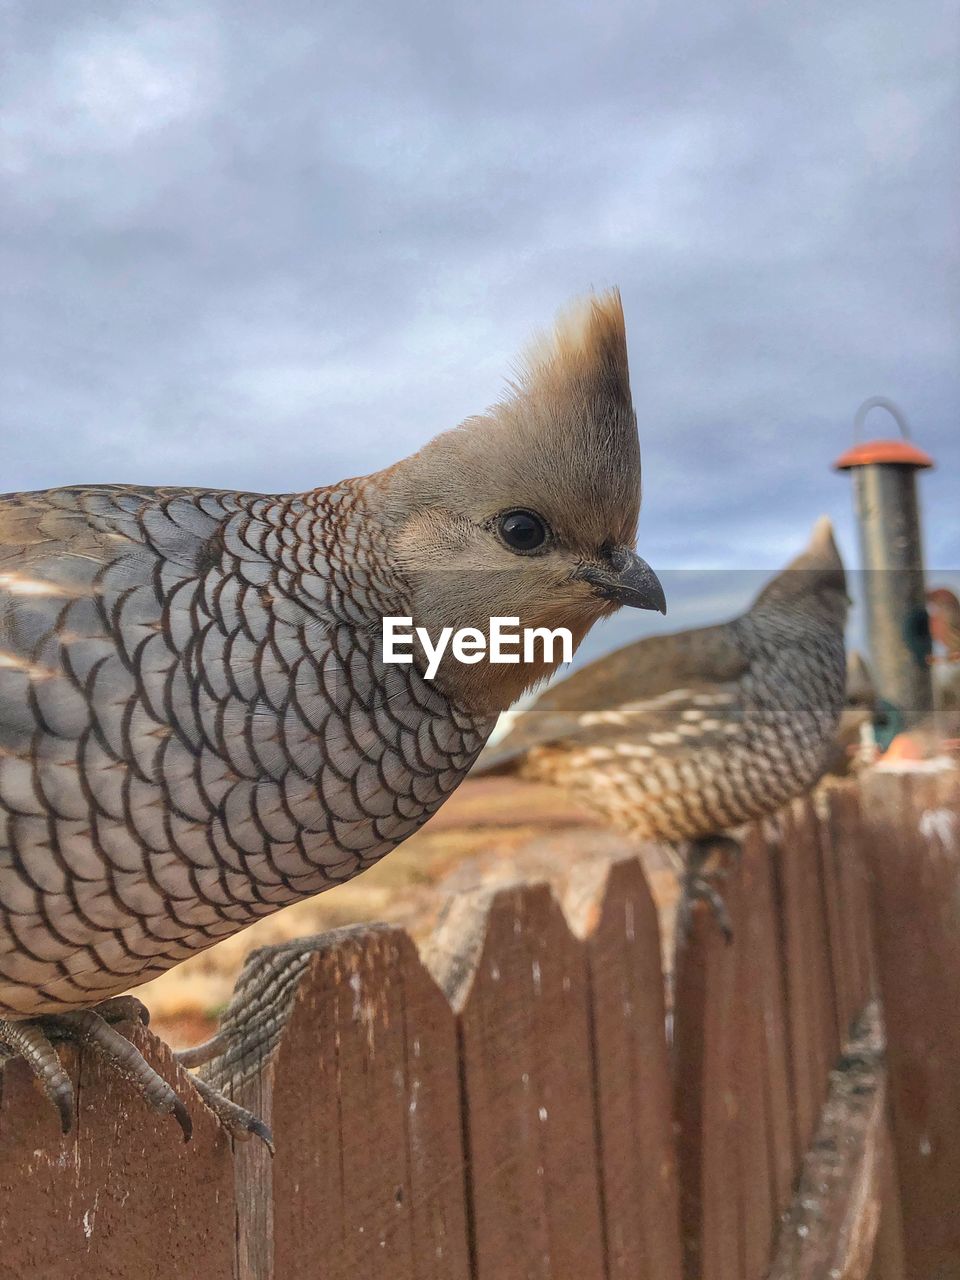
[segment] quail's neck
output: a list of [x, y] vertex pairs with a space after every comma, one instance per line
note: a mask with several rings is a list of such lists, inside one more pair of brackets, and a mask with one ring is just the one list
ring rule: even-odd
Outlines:
[[296, 527], [312, 569], [323, 581], [326, 601], [338, 614], [356, 621], [379, 622], [384, 616], [409, 613], [408, 592], [404, 578], [393, 563], [387, 526], [383, 516], [382, 493], [376, 477], [359, 477], [307, 492], [291, 499], [292, 512], [296, 512]]

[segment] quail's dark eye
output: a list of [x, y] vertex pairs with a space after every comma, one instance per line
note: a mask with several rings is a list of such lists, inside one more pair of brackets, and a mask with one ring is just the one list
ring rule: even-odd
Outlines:
[[535, 551], [543, 545], [547, 537], [547, 529], [543, 520], [534, 513], [522, 510], [515, 510], [504, 514], [498, 518], [498, 529], [501, 537], [508, 547], [515, 551], [523, 553]]

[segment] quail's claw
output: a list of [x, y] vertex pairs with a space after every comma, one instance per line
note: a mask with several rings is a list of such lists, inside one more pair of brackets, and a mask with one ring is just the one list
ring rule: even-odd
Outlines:
[[192, 1120], [183, 1102], [177, 1097], [175, 1097], [172, 1112], [184, 1135], [184, 1144], [191, 1140], [193, 1128]]
[[39, 1083], [48, 1099], [56, 1107], [59, 1114], [62, 1133], [67, 1134], [72, 1127], [75, 1104], [73, 1087], [69, 1077], [64, 1069], [54, 1048], [41, 1027], [33, 1022], [10, 1022], [0, 1021], [0, 1043], [12, 1052], [8, 1056], [18, 1056], [23, 1058]]
[[[239, 1141], [247, 1141], [254, 1135], [262, 1140], [273, 1157], [275, 1151], [271, 1131], [261, 1119], [232, 1100], [206, 1078], [190, 1071], [190, 1078], [207, 1107], [212, 1110], [228, 1133]], [[204, 1076], [211, 1077], [221, 1083], [230, 1076], [208, 1068], [211, 1063], [229, 1056], [232, 1049], [236, 1049], [237, 1028], [233, 1025], [224, 1025], [206, 1042], [178, 1051], [176, 1055], [179, 1064], [188, 1069], [205, 1068]]]
[[192, 1122], [186, 1109], [174, 1090], [146, 1061], [135, 1046], [111, 1026], [93, 1009], [53, 1015], [44, 1021], [66, 1029], [73, 1040], [87, 1044], [112, 1065], [116, 1072], [133, 1085], [148, 1104], [160, 1114], [172, 1114], [183, 1132], [185, 1142], [189, 1141], [192, 1134]]
[[240, 1141], [248, 1141], [255, 1136], [260, 1138], [266, 1145], [272, 1157], [276, 1153], [271, 1132], [268, 1126], [252, 1113], [226, 1097], [201, 1078], [191, 1074], [192, 1083], [208, 1108], [214, 1112], [220, 1122], [232, 1137]]
[[[710, 907], [712, 914], [728, 945], [732, 943], [734, 935], [729, 913], [721, 893], [704, 873], [689, 873], [684, 880], [682, 897], [678, 913], [678, 929], [682, 938], [688, 935], [692, 922], [692, 910], [694, 902], [703, 901]], [[713, 872], [714, 877], [722, 873]]]

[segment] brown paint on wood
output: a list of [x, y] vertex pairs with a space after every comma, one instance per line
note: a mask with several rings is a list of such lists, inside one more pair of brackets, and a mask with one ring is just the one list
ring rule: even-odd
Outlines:
[[162, 1075], [177, 1087], [194, 1123], [193, 1139], [185, 1145], [180, 1128], [171, 1117], [160, 1117], [143, 1102], [132, 1088], [91, 1052], [60, 1047], [76, 1090], [77, 1110], [74, 1131], [63, 1137], [54, 1108], [39, 1094], [23, 1062], [8, 1063], [3, 1072], [0, 1111], [0, 1275], [5, 1280], [168, 1280], [172, 1276], [204, 1275], [205, 1280], [233, 1280], [235, 1250], [235, 1210], [230, 1143], [202, 1103], [168, 1049], [145, 1029], [124, 1025], [122, 1029]]
[[849, 864], [860, 856], [860, 849], [851, 850], [846, 838], [847, 794], [836, 787], [827, 797], [826, 810], [820, 823], [820, 848], [823, 852], [824, 872], [827, 894], [829, 938], [833, 968], [833, 985], [837, 994], [837, 1022], [842, 1038], [849, 1036], [852, 1022], [864, 1003], [864, 977], [858, 937], [860, 903], [851, 891]]
[[802, 848], [796, 839], [794, 829], [787, 815], [782, 815], [777, 838], [772, 845], [779, 892], [782, 941], [781, 957], [786, 1007], [795, 1152], [807, 1150], [817, 1122], [819, 1084], [817, 1080], [814, 1042], [816, 1014], [807, 959], [810, 940], [808, 924], [807, 887]]
[[827, 822], [830, 844], [833, 850], [842, 911], [843, 929], [841, 937], [847, 986], [844, 1010], [847, 1032], [861, 1009], [874, 995], [875, 965], [870, 894], [864, 848], [864, 828], [858, 789], [852, 783], [830, 790]]
[[574, 868], [563, 904], [576, 932], [584, 936], [588, 965], [607, 1256], [608, 1280], [679, 1280], [681, 1272], [678, 1195], [671, 1074], [666, 1035], [658, 916], [639, 860], [627, 859], [611, 864], [593, 862]]
[[845, 900], [843, 881], [839, 866], [834, 832], [829, 819], [829, 801], [825, 799], [819, 823], [819, 838], [820, 870], [825, 907], [835, 1022], [834, 1030], [838, 1044], [844, 1042], [850, 1030], [851, 1018], [855, 1016], [853, 1005], [858, 984], [856, 959], [851, 953], [850, 938], [854, 921], [852, 914], [853, 905]]
[[682, 1242], [685, 1280], [736, 1280], [740, 1275], [739, 1175], [736, 1114], [742, 1102], [736, 1074], [736, 1026], [738, 953], [744, 945], [740, 878], [732, 868], [722, 891], [734, 932], [734, 941], [728, 945], [705, 905], [695, 907], [688, 936], [678, 939], [674, 1015], [675, 1105], [677, 1120]]
[[818, 1115], [826, 1100], [829, 1087], [829, 1074], [840, 1052], [844, 1037], [839, 1033], [828, 918], [827, 889], [824, 883], [824, 862], [822, 854], [820, 825], [811, 798], [806, 797], [793, 803], [797, 834], [802, 843], [807, 882], [806, 902], [809, 931], [807, 953], [807, 962], [816, 1017], [814, 1028], [815, 1055], [816, 1107]]
[[[736, 1075], [736, 976], [739, 950], [744, 942], [725, 943], [714, 930], [712, 951], [707, 960], [710, 969], [704, 1015], [703, 1132], [702, 1280], [727, 1280], [739, 1274], [740, 1244], [737, 1132], [738, 1108], [742, 1103]], [[742, 915], [737, 888], [731, 887], [725, 895], [734, 931], [742, 940]]]
[[823, 888], [820, 875], [820, 858], [815, 816], [808, 801], [797, 801], [782, 814], [782, 835], [777, 859], [780, 883], [785, 974], [797, 1148], [803, 1152], [809, 1146], [828, 1088], [828, 1075], [839, 1050], [828, 947]]
[[[237, 1280], [272, 1280], [274, 1273], [274, 1205], [273, 1158], [260, 1140], [234, 1144], [235, 1190], [237, 1205]], [[275, 1056], [264, 1063], [259, 1073], [246, 1079], [232, 1094], [234, 1100], [257, 1116], [272, 1129], [276, 1063]]]
[[[467, 1127], [476, 1280], [603, 1280], [605, 1270], [585, 951], [568, 927], [558, 903], [547, 886], [523, 886], [457, 900], [442, 927], [433, 958], [455, 957], [443, 984], [460, 1012], [460, 1040]], [[471, 963], [453, 954], [464, 950]]]
[[708, 991], [707, 971], [703, 957], [709, 925], [697, 910], [687, 937], [679, 939], [674, 974], [673, 1031], [675, 1098], [681, 1239], [684, 1280], [696, 1280], [701, 1270], [702, 1239], [703, 1155], [703, 1093], [705, 1058], [704, 1017]]
[[775, 1216], [785, 1209], [790, 1200], [796, 1168], [801, 1154], [795, 1146], [790, 1078], [786, 1005], [778, 901], [775, 893], [772, 854], [758, 826], [749, 830], [745, 847], [752, 871], [750, 943], [753, 961], [760, 984], [760, 1005], [762, 1020], [763, 1069], [761, 1079], [765, 1094], [770, 1202]]
[[892, 1115], [908, 1276], [960, 1276], [960, 991], [960, 792], [955, 769], [928, 770], [874, 773], [865, 784], [866, 847], [875, 886], [876, 927], [880, 982], [887, 1030]]
[[766, 852], [749, 838], [744, 844], [740, 870], [740, 938], [737, 947], [737, 977], [735, 1023], [735, 1070], [738, 1173], [741, 1255], [741, 1275], [759, 1280], [766, 1269], [775, 1232], [775, 1210], [771, 1195], [772, 1173], [769, 1131], [774, 1118], [768, 1114], [770, 1090], [767, 1080], [767, 1057], [765, 1039], [766, 983], [760, 967], [764, 959], [765, 924], [761, 915], [764, 905], [760, 889]]
[[274, 1275], [280, 1280], [469, 1280], [469, 1266], [464, 1195], [464, 1169], [455, 1021], [449, 1005], [421, 963], [414, 944], [402, 929], [360, 928], [315, 944], [315, 952], [300, 981], [274, 1061], [272, 1113], [277, 1152], [272, 1168]]

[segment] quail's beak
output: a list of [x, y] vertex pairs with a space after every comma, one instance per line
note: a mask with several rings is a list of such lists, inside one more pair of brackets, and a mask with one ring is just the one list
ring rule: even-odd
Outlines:
[[656, 574], [647, 563], [633, 552], [624, 548], [618, 548], [612, 554], [606, 564], [584, 564], [576, 571], [576, 577], [591, 584], [596, 596], [622, 605], [657, 611], [666, 615], [666, 600], [662, 586]]

